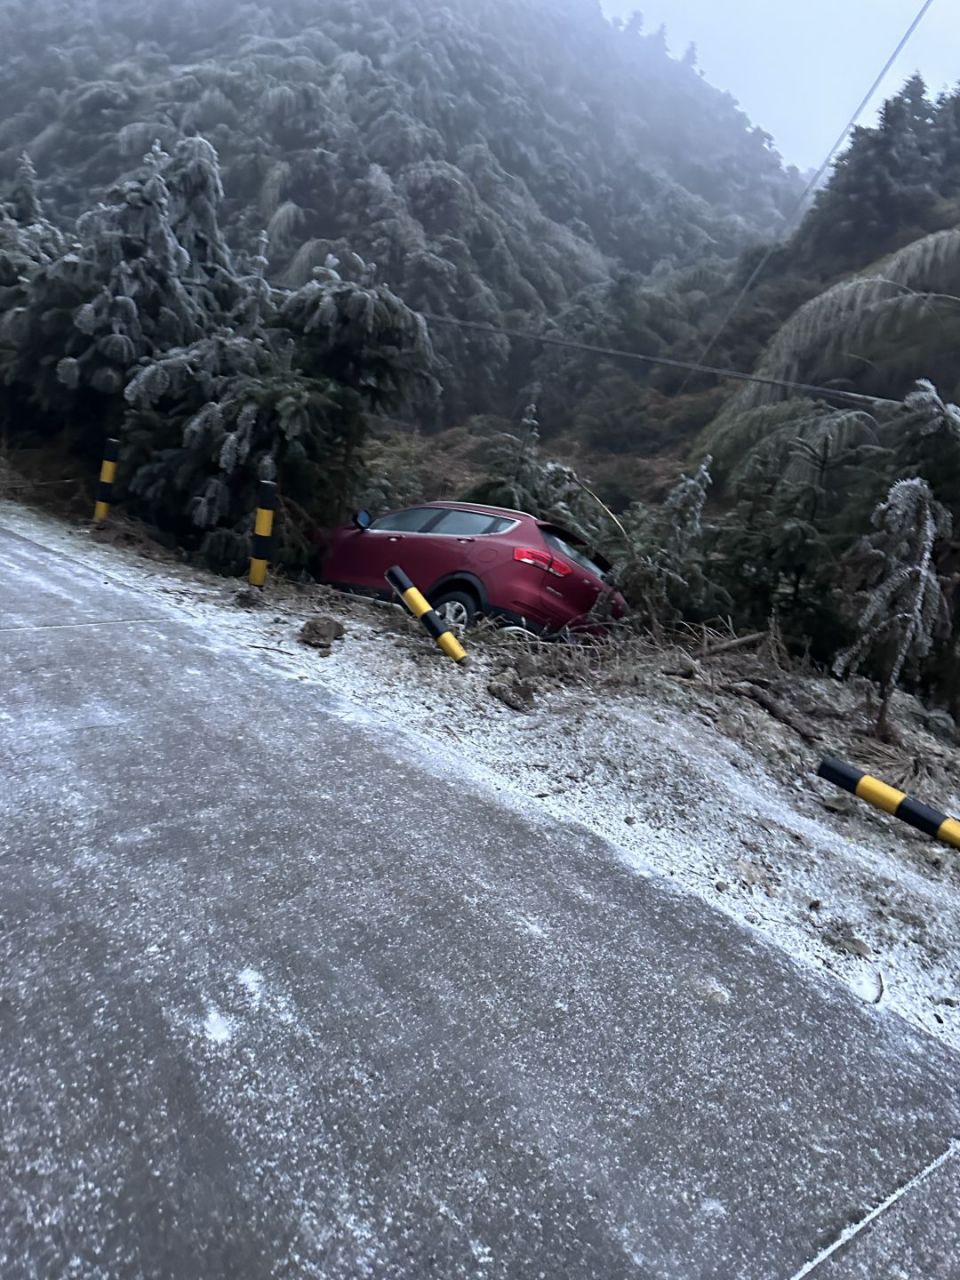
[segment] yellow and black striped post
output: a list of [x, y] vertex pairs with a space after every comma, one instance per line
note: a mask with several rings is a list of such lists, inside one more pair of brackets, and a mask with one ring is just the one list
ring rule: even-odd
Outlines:
[[94, 516], [94, 523], [101, 524], [107, 520], [112, 501], [119, 455], [120, 443], [119, 439], [109, 438], [105, 444], [96, 497]]
[[251, 585], [263, 588], [272, 554], [273, 531], [277, 498], [277, 487], [274, 482], [263, 481], [260, 486], [260, 490], [256, 514], [249, 573], [249, 581]]
[[947, 845], [960, 849], [960, 822], [909, 797], [903, 792], [842, 761], [828, 757], [823, 760], [818, 770], [818, 776]]
[[453, 633], [443, 622], [403, 569], [395, 566], [386, 571], [385, 578], [401, 598], [414, 616], [419, 620], [444, 653], [457, 663], [462, 663], [468, 655]]

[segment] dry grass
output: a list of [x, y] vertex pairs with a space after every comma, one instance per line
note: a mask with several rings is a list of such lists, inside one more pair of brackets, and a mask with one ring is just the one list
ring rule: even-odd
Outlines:
[[899, 740], [884, 744], [875, 737], [875, 690], [864, 678], [842, 682], [816, 669], [808, 660], [791, 659], [775, 626], [761, 636], [738, 637], [728, 625], [681, 627], [660, 642], [626, 624], [614, 626], [606, 638], [585, 637], [571, 643], [540, 639], [517, 628], [499, 628], [485, 622], [469, 633], [468, 648], [487, 662], [493, 675], [513, 677], [546, 692], [564, 689], [595, 699], [633, 692], [688, 708], [695, 706], [733, 737], [755, 746], [758, 729], [780, 737], [785, 749], [781, 756], [783, 778], [795, 781], [798, 758], [807, 773], [821, 755], [836, 755], [854, 762], [917, 797], [945, 805], [957, 791], [958, 744], [931, 730], [928, 711], [910, 694], [897, 694], [893, 705]]
[[84, 509], [93, 510], [93, 493], [96, 477], [87, 478], [65, 473], [65, 466], [74, 470], [76, 465], [53, 449], [10, 450], [4, 438], [0, 438], [0, 499], [11, 499], [62, 515], [75, 517]]

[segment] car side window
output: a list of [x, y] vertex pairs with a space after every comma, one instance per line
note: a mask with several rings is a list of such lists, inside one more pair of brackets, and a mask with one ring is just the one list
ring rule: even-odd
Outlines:
[[425, 532], [434, 524], [443, 513], [436, 508], [412, 508], [388, 514], [374, 521], [370, 528], [374, 531], [403, 532]]
[[510, 527], [513, 522], [505, 518], [492, 516], [486, 513], [460, 510], [447, 510], [431, 532], [438, 534], [469, 537], [499, 533]]

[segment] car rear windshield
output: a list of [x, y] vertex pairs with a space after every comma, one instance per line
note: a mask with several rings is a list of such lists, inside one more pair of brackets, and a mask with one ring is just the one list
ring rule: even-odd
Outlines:
[[604, 571], [583, 549], [556, 531], [545, 529], [541, 529], [545, 541], [552, 550], [562, 555], [584, 570], [603, 580], [605, 576]]

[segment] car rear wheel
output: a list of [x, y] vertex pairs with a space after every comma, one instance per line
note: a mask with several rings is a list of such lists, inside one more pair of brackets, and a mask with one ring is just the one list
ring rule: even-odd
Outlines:
[[433, 609], [447, 626], [463, 629], [471, 626], [475, 620], [478, 612], [478, 604], [475, 598], [466, 591], [440, 591], [432, 602]]

